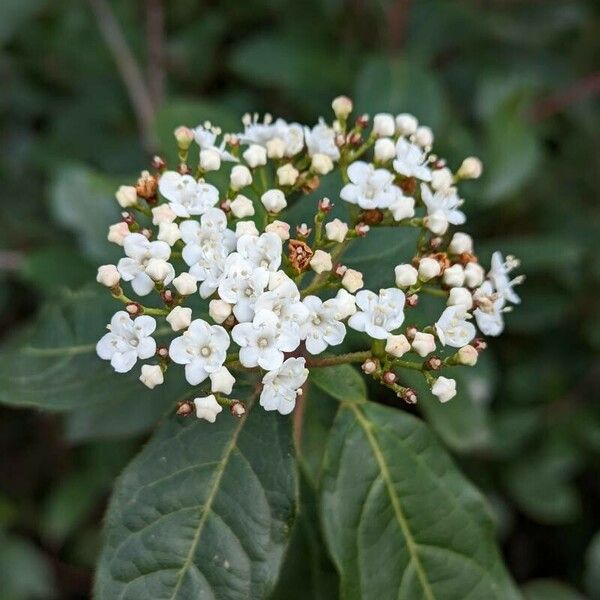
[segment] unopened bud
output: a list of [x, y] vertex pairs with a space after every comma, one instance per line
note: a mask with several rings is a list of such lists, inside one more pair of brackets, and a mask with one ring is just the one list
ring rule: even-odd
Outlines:
[[337, 119], [344, 121], [348, 118], [353, 109], [353, 105], [352, 101], [349, 97], [341, 95], [335, 98], [332, 102], [332, 108]]
[[425, 363], [427, 369], [433, 370], [435, 371], [440, 370], [442, 366], [442, 359], [436, 356], [431, 356]]
[[160, 172], [161, 172], [166, 168], [167, 164], [165, 160], [161, 157], [157, 155], [155, 155], [152, 159], [151, 164], [154, 169]]
[[361, 366], [362, 369], [365, 374], [370, 374], [374, 373], [377, 369], [377, 363], [372, 359], [370, 358], [366, 360], [365, 361]]
[[240, 418], [246, 413], [246, 409], [244, 405], [239, 401], [234, 401], [230, 406], [230, 411], [233, 416]]
[[142, 314], [142, 308], [140, 304], [136, 302], [130, 302], [125, 305], [125, 309], [128, 314], [132, 316], [136, 316]]
[[382, 380], [383, 378], [383, 382], [387, 385], [393, 385], [396, 381], [397, 377], [395, 373], [391, 371], [386, 371], [383, 375]]
[[365, 113], [358, 117], [355, 122], [356, 126], [363, 129], [367, 127], [370, 119], [368, 114]]
[[365, 237], [369, 231], [370, 229], [369, 225], [366, 224], [362, 222], [360, 223], [359, 223], [355, 226], [355, 230], [356, 234], [360, 237]]
[[190, 415], [193, 411], [194, 409], [192, 403], [188, 401], [186, 401], [179, 404], [177, 409], [176, 412], [177, 415], [186, 417]]
[[416, 393], [414, 389], [410, 388], [403, 388], [399, 395], [403, 400], [409, 404], [416, 404], [418, 398]]
[[174, 131], [174, 135], [176, 139], [178, 147], [182, 150], [187, 150], [190, 146], [194, 138], [194, 132], [189, 128], [185, 126], [179, 126]]
[[157, 356], [158, 356], [163, 359], [167, 359], [169, 358], [169, 354], [167, 346], [162, 345], [157, 347], [157, 351], [156, 352]]
[[156, 196], [158, 185], [157, 179], [147, 171], [143, 171], [135, 186], [136, 188], [137, 195], [147, 200], [153, 200]]
[[471, 345], [478, 351], [476, 352], [481, 352], [485, 350], [487, 347], [487, 343], [484, 339], [480, 338], [475, 338], [471, 343]]
[[333, 204], [330, 200], [330, 199], [325, 197], [318, 202], [318, 210], [323, 213], [329, 213], [332, 209], [334, 205]]
[[413, 325], [406, 327], [405, 334], [406, 338], [410, 341], [412, 341], [418, 331], [417, 327]]
[[410, 295], [406, 297], [405, 302], [406, 306], [411, 308], [417, 306], [418, 304], [419, 298], [418, 294], [415, 293]]

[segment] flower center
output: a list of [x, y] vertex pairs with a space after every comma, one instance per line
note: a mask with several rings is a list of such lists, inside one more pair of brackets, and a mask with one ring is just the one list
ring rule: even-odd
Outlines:
[[211, 355], [211, 350], [208, 346], [204, 346], [203, 348], [202, 346], [200, 353], [203, 357], [207, 357]]

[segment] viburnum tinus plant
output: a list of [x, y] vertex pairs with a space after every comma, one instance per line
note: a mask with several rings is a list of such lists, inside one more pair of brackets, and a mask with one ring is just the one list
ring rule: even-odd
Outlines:
[[[108, 240], [123, 247], [124, 255], [117, 264], [100, 266], [97, 279], [122, 303], [97, 346], [97, 354], [121, 374], [141, 365], [140, 382], [153, 390], [176, 370], [183, 368], [187, 382], [199, 391], [176, 408], [179, 415], [192, 414], [213, 423], [225, 406], [238, 418], [245, 413], [244, 399], [231, 397], [238, 372], [258, 373], [261, 407], [291, 414], [311, 369], [360, 362], [362, 371], [410, 403], [418, 402], [415, 390], [402, 384], [402, 370], [418, 370], [441, 403], [451, 400], [457, 392], [455, 379], [443, 376], [445, 366], [474, 366], [486, 343], [477, 333], [497, 337], [504, 328], [504, 313], [520, 300], [513, 288], [523, 277], [509, 278], [518, 261], [495, 252], [489, 270], [479, 264], [470, 235], [450, 229], [466, 222], [458, 187], [460, 180], [478, 178], [483, 170], [479, 159], [469, 156], [454, 173], [433, 151], [434, 133], [410, 114], [375, 114], [371, 127], [367, 114], [349, 122], [353, 102], [342, 96], [332, 102], [336, 120], [309, 127], [272, 118], [244, 115], [242, 132], [224, 133], [209, 121], [193, 129], [181, 125], [175, 132], [180, 162], [171, 169], [157, 156], [152, 171], [144, 171], [135, 185], [122, 185], [115, 194], [124, 218], [109, 229]], [[364, 289], [362, 273], [343, 261], [348, 244], [377, 234], [380, 227], [415, 228], [419, 231], [412, 260], [396, 266], [385, 289]], [[320, 177], [337, 170], [341, 179], [338, 197], [320, 199], [314, 210], [314, 219], [291, 230], [285, 211], [319, 187]], [[417, 311], [421, 293], [440, 297], [438, 320], [420, 329], [411, 325], [411, 311]], [[364, 351], [335, 353], [350, 328], [364, 335]], [[160, 324], [171, 328], [173, 335], [168, 344], [158, 346], [153, 336]], [[211, 174], [226, 169], [229, 184], [221, 189], [210, 182]], [[338, 201], [347, 207], [346, 218], [329, 218], [333, 206]], [[206, 309], [197, 315], [187, 304], [198, 293]], [[145, 302], [153, 295], [161, 306]], [[405, 360], [407, 353], [420, 359]]]

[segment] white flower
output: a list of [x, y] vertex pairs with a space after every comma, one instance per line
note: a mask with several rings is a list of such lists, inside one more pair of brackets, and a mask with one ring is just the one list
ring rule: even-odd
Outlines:
[[334, 169], [334, 164], [330, 156], [326, 154], [320, 153], [316, 153], [312, 156], [311, 165], [311, 170], [319, 175], [325, 175]]
[[413, 134], [416, 132], [418, 125], [418, 120], [411, 114], [405, 113], [397, 115], [395, 120], [396, 124], [396, 129], [399, 134], [403, 136], [408, 136]]
[[420, 332], [416, 332], [411, 344], [412, 348], [419, 356], [424, 357], [434, 351], [436, 347], [435, 343], [435, 339], [433, 335], [428, 333]]
[[447, 303], [448, 306], [463, 306], [466, 310], [470, 310], [473, 305], [473, 298], [471, 292], [467, 288], [461, 287], [455, 287], [450, 289], [448, 298]]
[[126, 208], [131, 207], [137, 204], [137, 195], [136, 188], [132, 186], [127, 186], [121, 185], [115, 194], [116, 199], [118, 203], [122, 208]]
[[154, 389], [158, 385], [164, 384], [164, 377], [162, 369], [159, 365], [142, 365], [141, 372], [139, 379], [142, 383], [150, 389]]
[[343, 242], [347, 234], [349, 229], [348, 225], [339, 219], [336, 218], [331, 221], [325, 224], [326, 237], [329, 241]]
[[282, 242], [281, 238], [277, 234], [270, 232], [265, 232], [258, 237], [250, 236], [242, 236], [238, 239], [237, 246], [237, 252], [244, 258], [248, 260], [256, 267], [263, 267], [270, 271], [275, 271], [281, 266]]
[[435, 190], [446, 190], [453, 186], [453, 176], [451, 171], [446, 167], [442, 168], [433, 170], [432, 173], [431, 187]]
[[284, 352], [290, 352], [296, 349], [297, 341], [280, 330], [278, 317], [273, 313], [262, 309], [256, 313], [252, 323], [240, 323], [233, 328], [232, 333], [233, 340], [240, 346], [239, 359], [242, 365], [246, 367], [252, 367], [259, 366], [264, 369], [269, 370], [277, 369], [283, 364]]
[[458, 361], [461, 365], [469, 366], [473, 366], [477, 363], [478, 357], [478, 352], [474, 347], [470, 345], [466, 345], [458, 350], [456, 357]]
[[443, 214], [448, 223], [455, 225], [463, 224], [466, 220], [465, 214], [458, 209], [462, 203], [461, 199], [457, 196], [455, 188], [436, 191], [433, 195], [428, 185], [422, 184], [421, 189], [422, 199], [427, 208], [427, 212], [430, 217], [439, 213]]
[[437, 211], [431, 215], [424, 217], [424, 224], [430, 231], [436, 235], [443, 235], [447, 231], [449, 224], [447, 219], [445, 215], [442, 211]]
[[293, 186], [296, 182], [299, 175], [299, 171], [290, 163], [286, 163], [288, 164], [283, 165], [277, 169], [277, 174], [278, 184], [281, 186]]
[[166, 321], [170, 324], [173, 331], [179, 331], [188, 328], [192, 319], [192, 311], [190, 307], [175, 306], [169, 313], [166, 318]]
[[236, 225], [235, 235], [238, 238], [245, 235], [256, 237], [258, 238], [259, 232], [254, 221], [239, 221]]
[[234, 253], [228, 257], [224, 268], [225, 275], [218, 286], [218, 293], [221, 299], [230, 304], [234, 305], [233, 312], [239, 322], [251, 321], [254, 314], [254, 306], [257, 299], [267, 287], [269, 280], [269, 272], [261, 267], [256, 267], [249, 261]]
[[473, 253], [473, 241], [471, 236], [465, 233], [460, 232], [456, 232], [453, 236], [449, 245], [448, 250], [449, 253], [454, 254]]
[[108, 241], [122, 246], [126, 237], [130, 235], [130, 231], [128, 225], [122, 221], [115, 224], [110, 225], [107, 237]]
[[267, 161], [267, 156], [266, 149], [262, 146], [256, 144], [252, 144], [244, 151], [242, 156], [246, 162], [251, 168], [255, 168], [259, 166], [265, 165]]
[[310, 266], [315, 272], [319, 274], [327, 271], [331, 271], [333, 267], [331, 255], [329, 253], [319, 249], [317, 249], [314, 254], [310, 262]]
[[[132, 233], [125, 238], [123, 244], [126, 257], [119, 260], [117, 267], [124, 281], [130, 281], [135, 292], [141, 296], [149, 294], [155, 286], [151, 273], [156, 276], [161, 275], [162, 279], [156, 278], [166, 284], [170, 283], [175, 275], [172, 265], [166, 262], [170, 256], [170, 248], [168, 244], [162, 241], [155, 241], [151, 242], [143, 235], [139, 233]], [[156, 259], [163, 262], [157, 263], [151, 259]], [[147, 267], [150, 267], [150, 272], [146, 272]]]
[[130, 371], [138, 359], [148, 359], [156, 353], [156, 341], [150, 336], [156, 330], [156, 322], [153, 317], [142, 315], [133, 320], [126, 311], [119, 311], [114, 314], [108, 327], [109, 333], [105, 334], [98, 342], [96, 346], [96, 352], [101, 359], [110, 360], [112, 366], [116, 372], [123, 373]]
[[414, 139], [415, 143], [424, 148], [429, 148], [433, 145], [434, 137], [432, 130], [426, 126], [419, 126], [414, 134]]
[[211, 383], [211, 391], [215, 393], [222, 393], [226, 395], [232, 394], [231, 393], [236, 380], [227, 368], [223, 366], [220, 369], [209, 375]]
[[306, 296], [302, 302], [308, 310], [308, 316], [301, 328], [301, 335], [305, 342], [307, 351], [312, 354], [319, 354], [325, 350], [328, 346], [338, 345], [342, 343], [346, 334], [346, 329], [344, 324], [336, 318], [338, 311], [335, 301], [329, 300], [324, 302], [316, 296]]
[[300, 389], [307, 379], [308, 371], [305, 367], [305, 358], [288, 358], [278, 369], [272, 370], [265, 374], [262, 381], [263, 387], [260, 398], [260, 405], [266, 410], [276, 410], [284, 415], [288, 414], [294, 409], [296, 398], [300, 394]]
[[189, 273], [183, 272], [173, 280], [173, 284], [179, 294], [183, 296], [191, 295], [197, 291], [197, 281], [195, 277]]
[[289, 232], [290, 230], [290, 225], [282, 221], [275, 220], [265, 227], [265, 232], [269, 232], [274, 233], [283, 241], [289, 240], [290, 236]]
[[376, 161], [381, 162], [386, 162], [393, 159], [396, 155], [396, 151], [394, 142], [389, 138], [380, 138], [375, 142], [374, 151], [374, 156]]
[[339, 320], [343, 320], [356, 313], [356, 301], [354, 296], [344, 289], [342, 287], [337, 293], [335, 297], [327, 300], [329, 306], [333, 306], [335, 310], [335, 319]]
[[364, 209], [387, 208], [402, 195], [401, 190], [393, 184], [394, 175], [386, 169], [375, 169], [372, 165], [362, 161], [356, 161], [349, 166], [347, 172], [350, 182], [343, 187], [340, 193], [340, 197], [349, 203], [356, 204]]
[[448, 345], [452, 347], [459, 348], [466, 345], [475, 337], [476, 333], [475, 326], [467, 320], [468, 314], [464, 306], [460, 305], [454, 305], [446, 308], [438, 320], [435, 324], [436, 333], [442, 345]]
[[175, 272], [173, 266], [164, 259], [156, 258], [150, 258], [145, 267], [145, 273], [150, 276], [153, 281], [166, 284], [170, 283], [174, 277]]
[[284, 194], [281, 190], [277, 189], [271, 189], [263, 193], [261, 197], [261, 201], [266, 210], [272, 213], [277, 213], [287, 206], [287, 202]]
[[392, 356], [399, 358], [403, 356], [403, 355], [410, 350], [410, 344], [404, 334], [399, 335], [392, 335], [388, 337], [386, 342], [385, 351]]
[[407, 218], [412, 218], [415, 214], [414, 205], [415, 207], [415, 199], [404, 195], [400, 194], [396, 200], [390, 205], [389, 209], [392, 214], [395, 221], [400, 221]]
[[396, 128], [394, 118], [392, 114], [386, 113], [379, 113], [374, 116], [373, 121], [373, 134], [383, 137], [389, 136], [393, 136]]
[[210, 325], [202, 319], [193, 320], [187, 330], [180, 336], [173, 339], [170, 344], [169, 351], [169, 356], [175, 363], [185, 365], [185, 377], [190, 385], [197, 385], [204, 381], [209, 375], [219, 370], [226, 359], [226, 352], [230, 344], [230, 338], [226, 330], [218, 325]]
[[344, 120], [349, 116], [353, 109], [353, 104], [351, 99], [346, 96], [341, 95], [333, 99], [331, 106], [337, 119]]
[[335, 143], [335, 131], [331, 128], [322, 120], [312, 128], [304, 127], [304, 135], [308, 152], [311, 157], [316, 153], [328, 155], [334, 162], [340, 158], [340, 153], [338, 148]]
[[231, 162], [238, 162], [237, 158], [227, 151], [225, 149], [226, 143], [226, 139], [222, 139], [220, 145], [216, 147], [216, 138], [220, 132], [219, 128], [212, 127], [208, 121], [204, 126], [198, 126], [193, 131], [194, 137], [201, 150], [201, 156], [203, 151], [210, 151], [218, 155], [219, 161], [223, 160]]
[[172, 223], [177, 217], [168, 204], [162, 204], [151, 209], [152, 215], [152, 223], [155, 225], [159, 225], [162, 223]]
[[473, 312], [478, 327], [484, 335], [493, 336], [499, 336], [504, 329], [504, 320], [503, 316], [505, 300], [503, 296], [494, 294], [493, 287], [489, 281], [485, 281], [479, 289], [475, 292], [474, 297], [477, 299], [481, 297], [487, 297], [492, 299], [489, 306], [485, 310], [478, 308]]
[[353, 293], [355, 292], [364, 286], [362, 273], [356, 270], [352, 269], [346, 269], [342, 278], [341, 282], [344, 288], [346, 288], [349, 292]]
[[477, 179], [481, 176], [483, 168], [480, 159], [473, 157], [466, 157], [463, 161], [457, 173], [457, 177], [464, 179]]
[[284, 157], [285, 153], [285, 142], [280, 138], [276, 137], [269, 140], [266, 143], [267, 157], [273, 159], [280, 159]]
[[492, 254], [491, 267], [488, 276], [492, 282], [497, 292], [501, 295], [508, 301], [514, 304], [520, 303], [520, 299], [512, 287], [522, 282], [523, 278], [519, 277], [512, 280], [509, 279], [509, 273], [519, 266], [519, 261], [512, 256], [507, 256], [506, 261], [500, 252], [497, 251]]
[[252, 201], [244, 195], [240, 194], [231, 202], [230, 208], [233, 215], [237, 218], [243, 218], [255, 215], [255, 210]]
[[427, 164], [427, 159], [426, 155], [419, 146], [411, 143], [403, 138], [399, 138], [396, 144], [396, 158], [393, 163], [393, 167], [398, 173], [407, 177], [415, 177], [424, 181], [431, 181], [431, 172]]
[[199, 157], [199, 166], [201, 170], [206, 172], [215, 171], [219, 171], [221, 164], [221, 156], [218, 150], [210, 148], [211, 149], [201, 149]]
[[480, 286], [484, 282], [485, 272], [482, 266], [474, 262], [470, 262], [464, 267], [465, 283], [468, 287], [473, 288]]
[[398, 287], [403, 288], [411, 286], [417, 284], [418, 275], [418, 271], [412, 265], [408, 264], [403, 264], [395, 266], [395, 282]]
[[456, 380], [440, 376], [435, 381], [431, 389], [432, 393], [437, 396], [440, 402], [444, 403], [448, 401], [453, 398], [457, 394], [456, 387]]
[[197, 418], [205, 420], [213, 424], [216, 420], [216, 416], [223, 410], [222, 406], [218, 403], [214, 395], [210, 394], [209, 396], [195, 398], [193, 402], [195, 406]]
[[257, 117], [254, 121], [250, 121], [245, 124], [245, 132], [238, 136], [241, 142], [247, 144], [255, 144], [267, 147], [267, 144], [270, 140], [279, 139], [284, 142], [284, 152], [286, 157], [292, 157], [302, 150], [304, 143], [303, 128], [297, 123], [288, 123], [282, 119], [278, 119], [274, 122], [266, 115], [263, 123], [258, 122]]
[[177, 223], [160, 223], [159, 228], [159, 232], [157, 236], [158, 240], [166, 242], [169, 246], [173, 246], [181, 237], [181, 234]]
[[186, 218], [195, 215], [201, 215], [218, 202], [219, 198], [219, 193], [216, 187], [210, 184], [203, 182], [197, 182], [191, 175], [182, 175], [173, 171], [167, 171], [161, 175], [159, 182], [159, 191], [169, 202], [169, 206], [177, 216]]
[[352, 315], [348, 322], [349, 326], [359, 331], [364, 331], [371, 337], [377, 339], [387, 339], [392, 331], [401, 326], [404, 320], [405, 294], [400, 290], [395, 288], [381, 289], [378, 295], [369, 290], [361, 290], [356, 295], [356, 304], [361, 310]]
[[248, 186], [252, 184], [252, 175], [249, 169], [244, 165], [235, 165], [232, 169], [230, 175], [230, 187], [236, 191]]
[[218, 299], [212, 299], [209, 304], [209, 315], [216, 323], [220, 324], [224, 322], [232, 313], [232, 306], [228, 303], [222, 300]]
[[445, 285], [449, 287], [461, 287], [464, 283], [465, 276], [463, 267], [458, 263], [446, 268], [442, 276], [442, 280]]
[[418, 270], [419, 278], [423, 281], [427, 281], [440, 275], [441, 268], [438, 261], [432, 258], [424, 257], [419, 262]]
[[109, 288], [115, 287], [119, 283], [120, 279], [120, 275], [116, 266], [111, 264], [100, 266], [97, 271], [97, 276], [96, 278], [97, 282]]

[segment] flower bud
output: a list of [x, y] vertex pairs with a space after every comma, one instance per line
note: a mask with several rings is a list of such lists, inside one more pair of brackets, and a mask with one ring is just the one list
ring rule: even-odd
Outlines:
[[326, 236], [328, 240], [333, 241], [339, 242], [343, 242], [348, 232], [348, 225], [339, 219], [335, 217], [332, 221], [325, 224]]
[[177, 142], [178, 147], [183, 150], [187, 150], [190, 146], [194, 138], [194, 132], [189, 128], [185, 126], [179, 126], [174, 131], [174, 135]]
[[246, 413], [246, 409], [243, 403], [239, 401], [235, 400], [230, 406], [230, 412], [232, 416], [240, 418]]
[[434, 214], [426, 216], [424, 219], [424, 223], [427, 228], [433, 233], [437, 235], [443, 235], [448, 229], [449, 224], [447, 219], [444, 213], [440, 211], [436, 211]]
[[279, 236], [282, 241], [287, 241], [290, 237], [290, 224], [277, 220], [275, 220], [264, 228], [266, 232], [272, 232]]
[[374, 373], [377, 369], [377, 364], [373, 359], [369, 358], [361, 365], [361, 368], [365, 374], [370, 374]]
[[239, 221], [236, 225], [235, 235], [238, 239], [243, 235], [247, 235], [258, 236], [259, 232], [256, 225], [253, 221]]
[[146, 266], [145, 270], [148, 275], [156, 282], [162, 282], [166, 280], [173, 272], [173, 268], [166, 260], [154, 258], [150, 258]]
[[281, 190], [277, 189], [271, 189], [263, 193], [261, 197], [261, 201], [263, 205], [267, 211], [273, 213], [277, 213], [287, 206], [287, 202], [284, 194]]
[[331, 271], [333, 266], [332, 261], [331, 255], [327, 252], [317, 249], [314, 254], [310, 261], [310, 266], [315, 272], [319, 274], [327, 271]]
[[155, 199], [158, 186], [157, 178], [145, 170], [141, 172], [141, 174], [136, 183], [136, 189], [137, 195], [149, 201]]
[[326, 197], [319, 200], [318, 204], [318, 208], [319, 212], [324, 213], [326, 214], [330, 212], [334, 206], [334, 205], [330, 200], [330, 199]]
[[473, 157], [466, 157], [463, 161], [457, 173], [457, 177], [463, 179], [477, 179], [481, 176], [483, 167], [481, 162], [479, 158]]
[[211, 391], [214, 393], [222, 393], [226, 395], [232, 394], [231, 393], [236, 380], [235, 379], [226, 367], [222, 366], [219, 370], [209, 375], [211, 383]]
[[353, 269], [347, 269], [344, 274], [342, 278], [342, 284], [349, 292], [353, 293], [364, 286], [362, 273]]
[[344, 121], [348, 118], [353, 109], [353, 104], [351, 99], [346, 96], [341, 95], [335, 98], [332, 102], [332, 108], [337, 119]]
[[130, 233], [127, 223], [122, 221], [112, 225], [109, 228], [107, 239], [111, 242], [122, 246], [124, 240]]
[[432, 258], [426, 257], [421, 259], [419, 263], [418, 270], [419, 278], [423, 281], [427, 281], [438, 276], [439, 276], [441, 270], [439, 262]]
[[373, 123], [373, 128], [372, 133], [380, 137], [389, 137], [394, 135], [396, 129], [393, 115], [388, 113], [379, 113], [374, 116]]
[[190, 307], [175, 306], [167, 316], [166, 320], [174, 331], [179, 331], [185, 329], [190, 325], [192, 318], [192, 311]]
[[214, 395], [210, 394], [209, 396], [196, 398], [193, 400], [196, 411], [197, 418], [206, 420], [211, 423], [214, 423], [218, 414], [223, 410], [221, 405], [217, 401]]
[[418, 294], [414, 293], [407, 296], [406, 295], [405, 304], [408, 307], [413, 307], [417, 306], [419, 301], [419, 297]]
[[431, 389], [432, 393], [437, 396], [440, 402], [444, 403], [456, 396], [456, 380], [440, 376], [435, 381]]
[[393, 385], [396, 381], [397, 377], [395, 373], [391, 371], [387, 371], [383, 373], [382, 378], [383, 382], [387, 385]]
[[400, 288], [408, 287], [416, 284], [418, 277], [418, 272], [412, 265], [408, 264], [403, 264], [395, 266], [395, 278], [396, 286]]
[[416, 404], [418, 398], [416, 393], [414, 389], [410, 388], [403, 388], [399, 395], [406, 403], [411, 404]]
[[478, 357], [478, 353], [476, 349], [471, 345], [466, 345], [459, 349], [456, 354], [456, 358], [458, 362], [462, 365], [469, 366], [473, 366], [477, 363]]
[[252, 201], [244, 195], [239, 194], [230, 204], [230, 209], [233, 214], [236, 218], [242, 218], [252, 216], [255, 214], [255, 210]]
[[431, 334], [417, 331], [412, 341], [412, 348], [419, 356], [424, 357], [434, 351], [436, 347], [435, 342], [435, 337]]
[[312, 157], [311, 166], [311, 170], [319, 175], [325, 175], [331, 171], [332, 171], [334, 167], [332, 159], [328, 155], [320, 153], [316, 153]]
[[266, 149], [262, 146], [256, 144], [252, 144], [243, 152], [243, 157], [247, 164], [252, 168], [258, 167], [266, 164], [267, 160], [267, 156]]
[[418, 125], [418, 120], [412, 115], [407, 113], [403, 113], [396, 116], [395, 122], [397, 131], [400, 135], [405, 136], [409, 136], [415, 133], [417, 129]]
[[280, 159], [284, 157], [286, 144], [281, 138], [277, 137], [269, 140], [266, 143], [267, 156], [271, 159]]
[[429, 127], [425, 126], [421, 126], [417, 128], [414, 134], [414, 139], [415, 143], [423, 148], [430, 148], [432, 145], [434, 140], [434, 136], [432, 131]]
[[449, 287], [461, 287], [464, 283], [465, 277], [463, 267], [459, 264], [455, 264], [445, 270], [442, 277], [442, 280], [445, 285]]
[[449, 245], [448, 250], [449, 253], [454, 254], [473, 253], [473, 241], [470, 235], [460, 232], [456, 232], [453, 236]]
[[286, 163], [288, 164], [283, 165], [277, 169], [277, 174], [278, 184], [281, 186], [294, 186], [299, 176], [299, 171], [290, 163]]
[[414, 207], [415, 203], [415, 199], [411, 197], [402, 196], [395, 201], [390, 205], [389, 209], [392, 214], [395, 221], [400, 221], [404, 219], [414, 217], [415, 213]]
[[485, 277], [485, 272], [483, 268], [478, 263], [470, 262], [464, 267], [465, 283], [468, 287], [473, 288], [480, 286], [482, 284]]
[[342, 320], [356, 313], [356, 306], [355, 297], [342, 287], [338, 291], [336, 295], [330, 302], [334, 303], [336, 310], [335, 318], [338, 320]]
[[221, 324], [231, 315], [232, 311], [232, 306], [226, 302], [222, 300], [218, 299], [212, 299], [209, 304], [209, 315], [216, 323]]
[[396, 154], [395, 144], [390, 138], [385, 137], [379, 139], [375, 142], [374, 151], [374, 156], [376, 161], [381, 162], [386, 162], [394, 158]]
[[197, 281], [195, 277], [189, 273], [184, 272], [172, 280], [173, 285], [176, 289], [179, 294], [183, 296], [187, 296], [196, 293], [197, 289]]
[[441, 358], [436, 356], [432, 356], [425, 361], [425, 365], [427, 369], [436, 371], [441, 369], [443, 363], [442, 362]]
[[252, 184], [252, 175], [249, 169], [244, 165], [236, 165], [231, 169], [230, 180], [230, 187], [236, 191]]
[[479, 352], [480, 352], [484, 351], [487, 347], [487, 343], [484, 339], [480, 338], [476, 338], [472, 341], [471, 345]]
[[206, 172], [215, 171], [219, 170], [221, 165], [221, 154], [215, 149], [209, 148], [207, 149], [201, 149], [200, 154], [199, 163], [200, 169]]
[[164, 377], [162, 369], [159, 365], [150, 365], [144, 364], [141, 368], [141, 374], [139, 380], [146, 386], [150, 389], [154, 389], [157, 385], [161, 385], [164, 381]]
[[118, 285], [120, 280], [120, 275], [115, 265], [109, 264], [107, 265], [103, 265], [98, 268], [96, 280], [99, 283], [109, 288], [112, 288]]
[[454, 287], [449, 291], [449, 296], [447, 302], [447, 306], [463, 306], [466, 310], [470, 310], [473, 306], [473, 299], [472, 295], [470, 291], [464, 287]]
[[173, 211], [168, 204], [162, 204], [153, 208], [152, 209], [152, 223], [155, 225], [159, 225], [162, 223], [172, 223], [176, 219], [176, 215]]
[[121, 185], [115, 194], [116, 199], [119, 205], [123, 208], [128, 208], [133, 206], [137, 204], [137, 194], [135, 186], [127, 186]]
[[437, 169], [432, 171], [432, 177], [431, 186], [435, 191], [442, 190], [448, 190], [453, 184], [453, 176], [451, 171], [447, 167], [443, 167], [445, 168]]
[[401, 335], [390, 335], [387, 339], [385, 347], [385, 351], [392, 356], [399, 358], [403, 356], [407, 352], [410, 350], [410, 344], [407, 339], [405, 335], [399, 334]]
[[158, 240], [166, 242], [169, 246], [173, 246], [177, 241], [181, 239], [181, 233], [177, 224], [173, 222], [174, 223], [160, 223], [159, 228], [159, 232], [157, 236]]

